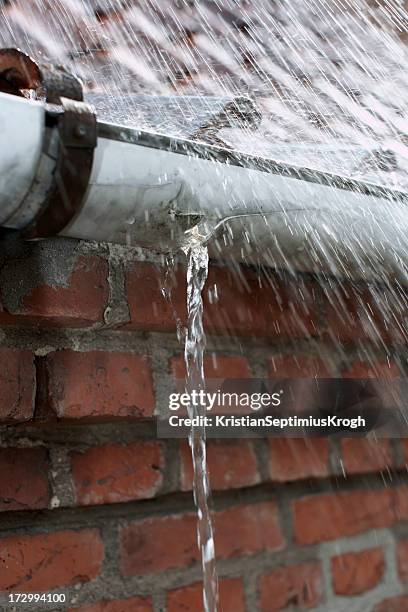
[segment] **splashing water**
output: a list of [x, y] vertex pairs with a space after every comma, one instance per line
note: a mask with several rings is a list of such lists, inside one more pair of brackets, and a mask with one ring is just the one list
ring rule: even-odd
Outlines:
[[[247, 133], [238, 146], [232, 134], [226, 134], [226, 140], [232, 145], [262, 152], [275, 143], [355, 144], [368, 149], [381, 143], [408, 159], [405, 101], [408, 89], [406, 46], [408, 14], [402, 0], [294, 0], [290, 2], [262, 0], [255, 3], [244, 0], [140, 0], [136, 3], [130, 0], [8, 0], [0, 3], [0, 45], [19, 46], [36, 57], [63, 64], [83, 78], [88, 88], [116, 99], [123, 93], [233, 95], [241, 93], [255, 95], [265, 114], [259, 138]], [[140, 124], [140, 118], [129, 100], [126, 113]], [[352, 166], [355, 152], [345, 152]], [[397, 181], [398, 175], [387, 178]]]
[[[153, 126], [137, 108], [131, 94], [139, 93], [192, 96], [180, 109], [170, 133], [188, 138], [200, 112], [193, 96], [231, 96], [242, 94], [254, 96], [264, 116], [256, 134], [252, 129], [221, 127], [217, 134], [224, 146], [239, 150], [401, 187], [408, 186], [408, 129], [406, 102], [408, 93], [407, 58], [407, 34], [408, 14], [401, 0], [301, 0], [285, 1], [205, 0], [141, 0], [136, 4], [130, 0], [0, 0], [0, 46], [18, 46], [38, 59], [64, 64], [83, 78], [88, 92], [100, 94], [118, 108], [119, 122], [124, 117], [138, 127], [169, 132], [165, 114], [156, 103]], [[188, 329], [185, 339], [186, 391], [204, 388], [203, 365], [204, 340], [201, 292], [207, 276], [208, 254], [205, 246], [191, 242], [184, 250], [188, 260]], [[209, 507], [209, 488], [206, 464], [205, 428], [196, 427], [191, 430], [190, 441], [194, 467], [194, 497], [198, 512], [198, 541], [202, 555], [205, 611], [217, 610], [217, 586], [213, 532]], [[399, 342], [408, 337], [405, 325], [406, 303], [405, 289], [386, 280], [373, 257], [379, 284], [367, 289], [387, 328], [394, 328]], [[341, 216], [332, 233], [335, 249], [318, 237], [320, 252], [313, 245], [308, 252], [317, 263], [324, 256], [333, 274], [348, 277], [342, 255], [349, 255], [361, 264], [355, 247], [360, 237], [350, 228], [354, 241], [337, 239]], [[350, 289], [371, 330], [373, 347], [382, 346], [374, 316], [362, 288]], [[341, 319], [347, 311], [347, 295], [328, 277], [332, 307]], [[273, 268], [280, 245], [277, 237], [272, 244], [269, 269]], [[388, 163], [383, 151], [396, 155], [396, 164]], [[292, 222], [286, 231], [297, 232], [296, 222]], [[276, 282], [272, 276], [267, 282], [274, 291]], [[374, 348], [367, 361], [377, 360]], [[195, 407], [189, 406], [190, 416], [196, 416]], [[396, 233], [395, 242], [405, 239]]]
[[[187, 303], [188, 321], [185, 343], [184, 355], [186, 370], [186, 392], [190, 394], [194, 390], [199, 391], [205, 387], [203, 364], [203, 358], [205, 346], [205, 338], [203, 326], [203, 309], [202, 292], [208, 273], [208, 248], [198, 242], [193, 242], [184, 249], [188, 260], [187, 271]], [[210, 492], [206, 459], [206, 437], [205, 426], [192, 426], [189, 439], [194, 470], [193, 492], [198, 515], [198, 545], [201, 552], [203, 575], [203, 596], [205, 612], [217, 612], [218, 587], [215, 563], [215, 551], [213, 530], [209, 504], [209, 498]], [[189, 418], [205, 415], [205, 406], [191, 404], [188, 408]]]

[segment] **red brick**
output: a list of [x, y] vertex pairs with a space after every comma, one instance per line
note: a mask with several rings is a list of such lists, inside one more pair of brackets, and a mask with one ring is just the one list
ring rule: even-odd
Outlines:
[[[169, 592], [167, 598], [167, 612], [203, 612], [203, 597], [202, 584], [199, 583]], [[241, 580], [237, 579], [224, 579], [219, 581], [219, 609], [225, 612], [245, 612], [244, 595], [244, 590]]]
[[406, 438], [399, 440], [400, 445], [402, 449], [403, 455], [403, 461], [406, 467], [408, 464], [408, 439]]
[[383, 471], [393, 466], [392, 452], [390, 440], [384, 439], [373, 440], [362, 438], [350, 438], [341, 440], [341, 445], [344, 469], [349, 474], [358, 474]]
[[404, 521], [408, 520], [408, 487], [404, 485], [391, 490], [394, 491], [393, 502], [393, 506], [395, 510], [395, 518], [396, 522], [400, 521]]
[[[179, 516], [175, 515], [152, 518], [134, 522], [123, 528], [121, 536], [121, 565], [123, 575], [129, 575], [153, 573], [173, 568], [186, 567], [196, 563], [199, 559], [196, 534], [197, 521], [194, 513]], [[232, 507], [214, 514], [214, 522], [216, 537], [216, 556], [220, 559], [251, 554], [265, 550], [277, 550], [282, 548], [284, 544], [278, 521], [278, 512], [275, 503], [269, 502], [245, 506]]]
[[[259, 275], [242, 265], [238, 272], [232, 268], [214, 266], [210, 268], [204, 299], [204, 318], [207, 331], [211, 333], [227, 333], [251, 336], [264, 336], [273, 337], [277, 336], [296, 337], [308, 336], [316, 331], [315, 313], [316, 307], [312, 286], [305, 283], [284, 282], [276, 275], [260, 279]], [[212, 304], [207, 290], [216, 285], [219, 300]]]
[[135, 442], [125, 445], [112, 443], [90, 448], [82, 453], [73, 453], [71, 458], [72, 466], [72, 473], [77, 504], [88, 505], [126, 502], [131, 500], [152, 498], [159, 490], [163, 481], [161, 470], [164, 465], [162, 445], [156, 442]]
[[49, 326], [80, 327], [88, 326], [103, 321], [103, 316], [108, 298], [108, 286], [107, 282], [108, 272], [107, 262], [95, 256], [78, 256], [71, 274], [63, 284], [41, 284], [21, 298], [19, 307], [8, 313], [4, 308], [0, 315], [0, 323], [17, 325], [36, 324]]
[[155, 573], [172, 568], [188, 566], [197, 562], [199, 557], [196, 540], [196, 517], [193, 513], [180, 516], [176, 515], [147, 519], [131, 523], [122, 529], [121, 536], [121, 568], [124, 575]]
[[[275, 321], [274, 314], [277, 318], [280, 314], [276, 307], [276, 299], [270, 305], [266, 292], [264, 302], [260, 305], [260, 289], [256, 282], [255, 275], [243, 267], [240, 269], [242, 277], [231, 269], [224, 267], [212, 267], [209, 271], [207, 284], [203, 294], [204, 300], [204, 320], [206, 330], [211, 333], [234, 334], [249, 336], [267, 336], [268, 325], [267, 314], [271, 313], [268, 321], [272, 322], [271, 329]], [[210, 296], [215, 286], [217, 290], [218, 299], [214, 302]]]
[[[214, 354], [205, 356], [204, 361], [204, 371], [206, 378], [224, 379], [225, 378], [251, 378], [251, 373], [247, 359], [241, 356], [227, 356]], [[186, 374], [185, 366], [183, 357], [179, 356], [172, 358], [170, 362], [171, 372], [176, 379], [184, 379]]]
[[84, 353], [67, 350], [63, 350], [47, 355], [46, 362], [48, 401], [51, 408], [59, 418], [73, 419], [88, 418], [105, 419], [130, 417], [128, 418], [152, 416], [155, 406], [151, 369], [146, 357], [130, 353], [95, 351]]
[[319, 438], [284, 438], [280, 439], [269, 439], [270, 474], [273, 481], [285, 482], [309, 478], [320, 478], [328, 476], [330, 472], [329, 467], [329, 449], [327, 439]]
[[43, 448], [5, 448], [0, 450], [0, 511], [47, 508], [50, 498], [50, 492], [47, 473], [49, 468], [47, 453]]
[[131, 322], [124, 328], [170, 331], [176, 327], [174, 309], [184, 324], [186, 320], [186, 283], [184, 270], [178, 269], [174, 274], [174, 281], [175, 285], [171, 292], [172, 299], [171, 303], [163, 296], [162, 291], [164, 280], [164, 271], [149, 263], [141, 262], [129, 263], [126, 272], [126, 286]]
[[[222, 334], [234, 334], [246, 336], [280, 336], [299, 337], [308, 336], [316, 331], [315, 316], [316, 309], [314, 293], [311, 285], [296, 283], [285, 283], [276, 276], [267, 281], [263, 278], [263, 286], [258, 277], [250, 268], [241, 267], [239, 274], [230, 267], [210, 266], [208, 278], [203, 294], [204, 304], [204, 322], [207, 333]], [[164, 276], [153, 265], [145, 263], [136, 263], [129, 265], [126, 276], [126, 284], [131, 318], [131, 322], [127, 327], [135, 329], [150, 329], [171, 330], [175, 327], [173, 306], [182, 323], [186, 321], [186, 294], [185, 271], [180, 269], [174, 274], [176, 287], [172, 290], [173, 307], [166, 301], [161, 292]], [[216, 284], [218, 296], [216, 303], [210, 296], [211, 290]]]
[[398, 573], [401, 581], [407, 584], [408, 580], [408, 539], [407, 539], [397, 542], [397, 551]]
[[331, 567], [334, 592], [338, 595], [351, 596], [358, 595], [372, 589], [381, 581], [384, 571], [384, 558], [382, 548], [374, 548], [358, 552], [352, 552], [336, 556], [331, 559]]
[[283, 548], [284, 540], [280, 529], [277, 505], [273, 502], [263, 502], [258, 504], [228, 508], [215, 514], [216, 551], [218, 557], [224, 558], [246, 554], [252, 554], [264, 550], [278, 550]]
[[29, 536], [16, 536], [0, 539], [0, 590], [7, 590], [25, 592], [47, 591], [54, 588], [87, 582], [97, 577], [100, 571], [104, 555], [104, 548], [98, 531], [94, 529], [88, 529], [81, 531], [61, 531], [48, 534]]
[[17, 422], [29, 420], [33, 418], [36, 387], [36, 377], [34, 361], [34, 355], [29, 351], [21, 351], [3, 348], [0, 351], [0, 422]]
[[153, 612], [152, 604], [150, 599], [139, 597], [131, 597], [133, 598], [108, 601], [103, 601], [93, 604], [85, 605], [78, 608], [70, 608], [67, 612]]
[[[207, 463], [209, 471], [211, 488], [217, 490], [225, 490], [255, 485], [260, 482], [256, 459], [251, 442], [243, 439], [238, 442], [233, 442], [209, 441], [207, 445]], [[190, 448], [187, 442], [183, 442], [180, 449], [181, 455], [181, 489], [185, 491], [192, 489], [193, 475], [193, 471]]]
[[388, 290], [384, 290], [384, 287], [378, 287], [376, 292], [373, 296], [374, 301], [381, 312], [387, 335], [387, 341], [393, 343], [408, 344], [408, 333], [406, 313], [408, 302], [408, 293], [407, 288], [398, 284], [388, 288]]
[[279, 568], [261, 577], [260, 582], [260, 608], [261, 612], [270, 612], [289, 609], [297, 609], [301, 610], [313, 608], [318, 605], [322, 597], [322, 572], [319, 563], [315, 562], [310, 562], [293, 566]]
[[320, 358], [309, 354], [302, 353], [284, 355], [276, 355], [269, 360], [269, 378], [330, 378], [332, 375], [329, 365]]
[[394, 489], [387, 489], [371, 491], [355, 491], [311, 496], [295, 500], [293, 504], [294, 520], [294, 530], [296, 541], [301, 544], [310, 544], [354, 535], [368, 530], [388, 527], [401, 520], [406, 520], [408, 513], [408, 502], [404, 500], [407, 493], [405, 486]]
[[382, 362], [368, 363], [361, 361], [355, 361], [353, 365], [343, 370], [342, 375], [343, 378], [359, 378], [363, 379], [367, 378], [374, 379], [380, 378], [391, 379], [400, 378], [400, 373], [398, 368], [394, 363]]
[[326, 333], [334, 341], [340, 340], [353, 342], [357, 339], [367, 338], [378, 341], [379, 337], [386, 337], [387, 332], [383, 317], [373, 296], [367, 287], [354, 285], [345, 282], [341, 284], [337, 283], [325, 289], [325, 298], [326, 320], [327, 324]]
[[408, 608], [408, 596], [400, 596], [389, 598], [378, 604], [374, 608], [373, 612], [405, 612]]

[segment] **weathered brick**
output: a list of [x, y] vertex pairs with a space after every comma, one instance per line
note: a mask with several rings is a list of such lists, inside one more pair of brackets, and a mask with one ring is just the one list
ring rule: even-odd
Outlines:
[[383, 317], [372, 294], [366, 286], [344, 282], [340, 283], [335, 281], [329, 286], [323, 287], [324, 297], [324, 307], [326, 311], [326, 334], [334, 341], [353, 341], [366, 338], [374, 341], [387, 336], [387, 332]]
[[131, 322], [124, 328], [168, 331], [172, 331], [176, 326], [175, 311], [184, 324], [186, 320], [186, 283], [184, 270], [178, 269], [174, 274], [174, 287], [171, 294], [171, 303], [163, 296], [162, 291], [164, 280], [164, 271], [149, 263], [141, 262], [133, 262], [128, 264], [126, 271], [126, 286]]
[[373, 612], [405, 612], [408, 608], [408, 596], [403, 595], [389, 598], [376, 605], [373, 610]]
[[87, 505], [126, 502], [132, 500], [152, 498], [159, 490], [163, 481], [162, 471], [164, 462], [162, 445], [156, 442], [138, 442], [128, 444], [106, 444], [88, 449], [82, 453], [73, 453], [71, 457], [73, 482], [75, 490], [76, 502], [81, 505]]
[[47, 591], [54, 588], [87, 582], [97, 577], [100, 571], [104, 555], [104, 548], [99, 532], [93, 528], [80, 531], [62, 531], [46, 534], [27, 536], [12, 536], [0, 540], [0, 590], [9, 590], [23, 592]]
[[46, 368], [48, 399], [49, 405], [58, 418], [73, 419], [90, 418], [94, 419], [131, 418], [152, 416], [154, 409], [154, 395], [151, 370], [147, 358], [133, 353], [94, 351], [83, 353], [70, 350], [63, 350], [49, 354], [46, 359]]
[[392, 490], [393, 494], [391, 492], [392, 501], [392, 505], [395, 512], [395, 522], [404, 521], [408, 520], [408, 488], [406, 485], [402, 485]]
[[36, 385], [36, 377], [34, 361], [34, 355], [29, 351], [21, 351], [3, 348], [0, 351], [0, 422], [10, 422], [10, 423], [30, 420], [34, 414]]
[[[242, 336], [276, 336], [299, 337], [308, 336], [316, 331], [315, 312], [315, 294], [306, 281], [297, 283], [281, 281], [276, 275], [260, 283], [259, 276], [249, 268], [241, 267], [239, 273], [232, 268], [214, 265], [209, 268], [208, 279], [203, 293], [204, 305], [204, 322], [207, 333], [216, 334], [234, 334]], [[183, 323], [186, 319], [186, 294], [185, 271], [181, 268], [174, 274], [175, 286], [172, 292], [173, 307], [166, 301], [161, 292], [162, 274], [153, 265], [140, 262], [128, 265], [126, 283], [131, 319], [128, 328], [171, 330], [175, 327], [174, 308]], [[213, 296], [215, 285], [217, 289], [218, 299], [214, 301]]]
[[273, 502], [264, 502], [251, 505], [232, 507], [222, 511], [215, 513], [215, 533], [217, 533], [217, 554], [221, 559], [240, 555], [252, 554], [264, 550], [277, 550], [282, 549], [285, 543], [281, 532], [277, 505]]
[[329, 475], [329, 453], [328, 440], [321, 438], [278, 438], [269, 440], [270, 473], [272, 480], [280, 482], [285, 482], [309, 478], [321, 478]]
[[0, 453], [0, 511], [47, 508], [50, 498], [50, 491], [48, 479], [49, 462], [46, 450], [42, 448], [1, 448]]
[[152, 604], [150, 599], [142, 597], [132, 597], [132, 598], [116, 600], [103, 601], [92, 604], [84, 605], [78, 608], [70, 608], [68, 612], [153, 612]]
[[374, 588], [382, 579], [384, 572], [384, 556], [381, 548], [375, 548], [357, 552], [351, 552], [336, 556], [331, 559], [331, 567], [333, 586], [333, 590], [337, 595], [352, 596], [358, 595]]
[[261, 612], [270, 612], [289, 609], [297, 609], [301, 610], [313, 608], [318, 605], [322, 598], [323, 584], [321, 567], [319, 563], [315, 562], [309, 562], [297, 565], [279, 568], [265, 575], [260, 578], [260, 608]]
[[372, 529], [388, 527], [401, 520], [406, 520], [408, 513], [408, 503], [405, 499], [406, 491], [405, 486], [394, 489], [372, 490], [344, 492], [311, 496], [293, 501], [294, 523], [294, 532], [296, 541], [301, 544], [310, 544], [354, 535]]
[[[204, 359], [204, 371], [206, 378], [224, 379], [225, 378], [251, 378], [251, 373], [248, 361], [245, 357], [239, 356], [231, 356], [219, 355], [214, 353], [207, 355]], [[172, 357], [170, 364], [171, 372], [176, 379], [184, 379], [186, 374], [184, 359], [182, 356]]]
[[395, 363], [384, 361], [373, 362], [368, 363], [363, 361], [357, 360], [351, 366], [343, 367], [342, 376], [344, 378], [378, 379], [394, 379], [399, 377], [400, 373], [398, 368]]
[[329, 364], [324, 361], [319, 357], [304, 353], [299, 353], [295, 354], [291, 353], [286, 355], [278, 354], [270, 358], [269, 363], [269, 368], [268, 372], [270, 378], [330, 378], [332, 375]]
[[408, 464], [408, 439], [406, 438], [399, 440], [402, 451], [404, 465], [407, 466]]
[[[204, 298], [204, 318], [207, 331], [211, 333], [228, 333], [247, 336], [288, 337], [299, 337], [308, 336], [316, 332], [316, 310], [315, 295], [311, 286], [306, 281], [292, 282], [285, 282], [276, 275], [270, 275], [269, 278], [262, 277], [243, 265], [238, 269], [220, 266], [210, 267]], [[211, 288], [217, 287], [218, 300], [214, 302], [210, 298]]]
[[[166, 516], [136, 521], [123, 528], [121, 535], [121, 568], [124, 575], [144, 574], [158, 572], [173, 568], [186, 567], [196, 563], [199, 559], [196, 535], [196, 515], [192, 514]], [[216, 552], [219, 559], [252, 554], [265, 550], [277, 550], [283, 548], [284, 540], [280, 530], [277, 507], [272, 501], [253, 505], [232, 507], [214, 514], [214, 524], [217, 535]]]
[[[211, 333], [234, 334], [249, 336], [266, 335], [267, 329], [266, 312], [271, 311], [270, 321], [274, 321], [273, 314], [279, 315], [276, 309], [276, 299], [272, 304], [268, 304], [268, 297], [265, 292], [265, 300], [261, 306], [259, 300], [260, 288], [256, 286], [255, 275], [244, 268], [240, 269], [242, 276], [232, 269], [214, 266], [210, 270], [206, 286], [203, 293], [204, 303], [204, 320], [206, 330]], [[210, 296], [216, 286], [217, 300], [213, 301]]]
[[[171, 591], [167, 594], [167, 612], [203, 612], [203, 600], [202, 583], [192, 585]], [[245, 612], [244, 595], [243, 583], [238, 579], [223, 579], [219, 581], [219, 609], [225, 612]]]
[[164, 571], [171, 568], [184, 567], [196, 563], [199, 557], [196, 540], [196, 518], [194, 514], [176, 515], [142, 520], [131, 523], [123, 528], [121, 532], [121, 568], [124, 575], [144, 574]]
[[344, 470], [349, 474], [358, 474], [383, 471], [393, 466], [393, 462], [391, 445], [389, 439], [383, 439], [373, 440], [361, 438], [350, 438], [341, 440], [341, 446]]
[[405, 539], [397, 542], [397, 554], [398, 572], [400, 579], [403, 583], [408, 583], [408, 539]]
[[[7, 308], [7, 300], [3, 300], [3, 310], [0, 314], [0, 324], [29, 325], [76, 327], [88, 326], [103, 321], [103, 315], [108, 299], [108, 267], [106, 261], [96, 256], [81, 256], [77, 257], [70, 273], [65, 275], [61, 270], [61, 276], [58, 280], [38, 281], [38, 286], [30, 287], [26, 295], [19, 295], [18, 303], [14, 304]], [[30, 275], [30, 268], [26, 266], [18, 273], [24, 276]]]
[[[256, 458], [251, 442], [243, 439], [238, 442], [232, 441], [225, 442], [217, 441], [209, 441], [207, 445], [207, 463], [209, 471], [211, 488], [217, 490], [226, 490], [254, 485], [260, 482], [260, 476], [258, 470]], [[181, 490], [191, 490], [193, 479], [193, 469], [191, 457], [191, 451], [187, 442], [182, 442], [180, 447], [181, 461]]]

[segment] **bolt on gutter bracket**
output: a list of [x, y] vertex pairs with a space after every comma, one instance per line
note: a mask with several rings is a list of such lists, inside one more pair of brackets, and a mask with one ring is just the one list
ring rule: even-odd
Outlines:
[[58, 129], [59, 141], [58, 156], [52, 186], [39, 212], [33, 221], [23, 232], [24, 239], [38, 239], [57, 235], [69, 224], [81, 209], [88, 186], [91, 173], [95, 148], [97, 144], [97, 124], [96, 117], [93, 107], [84, 103], [61, 97], [62, 113], [58, 115]]

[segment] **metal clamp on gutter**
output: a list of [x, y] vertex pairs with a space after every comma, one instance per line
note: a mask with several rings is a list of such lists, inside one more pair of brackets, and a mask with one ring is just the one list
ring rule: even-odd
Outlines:
[[92, 168], [94, 151], [97, 143], [97, 127], [96, 116], [92, 107], [82, 102], [61, 98], [61, 104], [64, 111], [58, 118], [59, 149], [53, 184], [44, 203], [32, 223], [24, 230], [23, 234], [26, 239], [37, 239], [56, 235], [64, 229], [79, 211], [82, 205], [89, 181]]
[[[63, 112], [56, 112], [53, 121], [57, 121], [58, 137], [58, 152], [55, 166], [50, 185], [41, 195], [35, 217], [23, 231], [24, 238], [35, 239], [56, 235], [64, 229], [79, 211], [83, 203], [91, 172], [94, 152], [97, 142], [97, 122], [93, 107], [83, 102], [83, 88], [81, 80], [61, 66], [40, 65], [30, 56], [18, 49], [0, 49], [0, 91], [10, 94], [31, 99], [43, 100], [50, 104], [57, 104]], [[40, 169], [37, 169], [37, 175], [32, 186], [44, 184], [39, 174]], [[55, 159], [44, 150], [44, 155]], [[47, 138], [43, 140], [46, 147]]]

